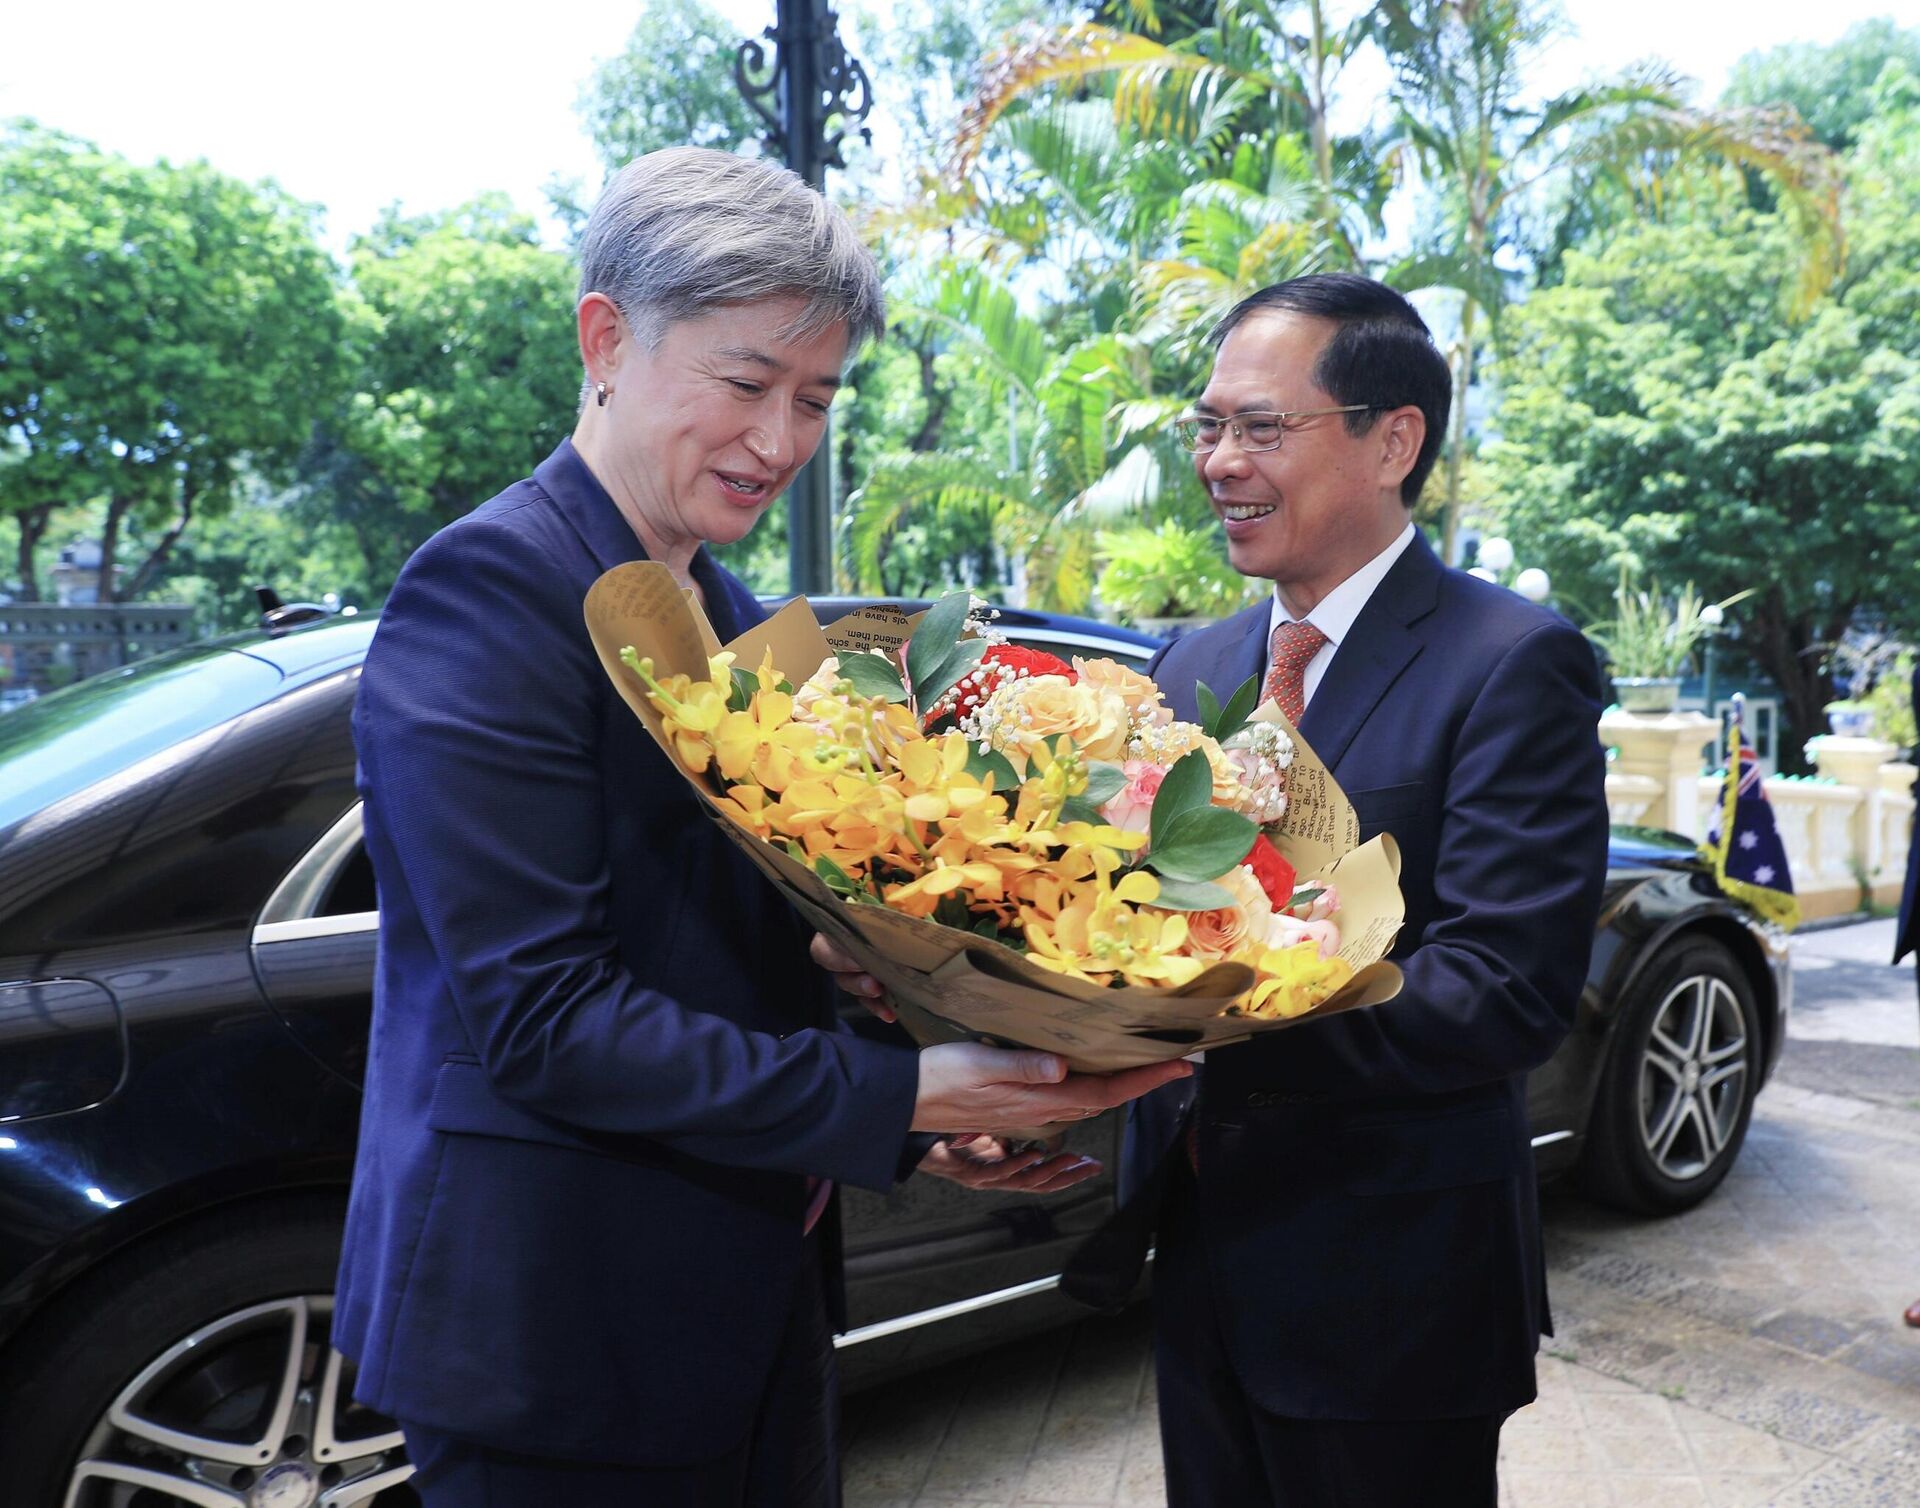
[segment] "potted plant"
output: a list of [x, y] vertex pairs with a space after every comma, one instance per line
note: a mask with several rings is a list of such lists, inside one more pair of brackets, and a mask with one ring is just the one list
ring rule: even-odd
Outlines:
[[1096, 551], [1101, 564], [1098, 591], [1101, 602], [1135, 626], [1171, 638], [1188, 629], [1215, 620], [1239, 608], [1249, 597], [1248, 583], [1223, 560], [1214, 529], [1167, 521], [1156, 527], [1138, 525], [1103, 531], [1097, 536]]
[[1837, 737], [1870, 737], [1874, 731], [1875, 709], [1872, 701], [1846, 698], [1826, 703], [1822, 709], [1827, 717], [1830, 732]]
[[[1675, 710], [1681, 678], [1692, 662], [1693, 654], [1718, 621], [1717, 615], [1705, 615], [1708, 605], [1690, 581], [1672, 601], [1661, 596], [1656, 582], [1643, 589], [1635, 588], [1624, 568], [1614, 596], [1615, 617], [1590, 629], [1589, 635], [1605, 653], [1619, 706], [1629, 712], [1663, 713]], [[1749, 588], [1713, 605], [1722, 610], [1752, 594]]]
[[1872, 734], [1902, 750], [1902, 757], [1912, 754], [1920, 743], [1920, 733], [1916, 727], [1916, 712], [1910, 692], [1914, 667], [1914, 652], [1908, 648], [1896, 655], [1891, 664], [1882, 671], [1865, 700], [1872, 713]]

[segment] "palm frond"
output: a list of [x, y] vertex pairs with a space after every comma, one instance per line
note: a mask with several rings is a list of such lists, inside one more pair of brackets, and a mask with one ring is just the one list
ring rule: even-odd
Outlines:
[[1180, 52], [1148, 37], [1086, 23], [1026, 34], [1022, 40], [986, 59], [974, 94], [965, 105], [950, 150], [946, 176], [954, 182], [969, 176], [992, 126], [1016, 100], [1054, 85], [1079, 85], [1107, 75], [1143, 72], [1156, 83], [1173, 73], [1200, 74], [1221, 72], [1217, 65], [1191, 53]]
[[989, 270], [943, 260], [931, 265], [915, 264], [896, 277], [890, 309], [895, 323], [909, 329], [931, 325], [968, 340], [986, 354], [1002, 373], [1030, 397], [1035, 399], [1054, 355], [1046, 329], [1022, 313], [1012, 290]]
[[1577, 134], [1555, 163], [1629, 176], [1636, 167], [1647, 172], [1656, 190], [1664, 163], [1681, 172], [1713, 161], [1752, 171], [1770, 183], [1798, 233], [1804, 256], [1797, 280], [1795, 307], [1803, 312], [1840, 275], [1845, 263], [1845, 241], [1841, 215], [1842, 174], [1838, 159], [1810, 133], [1791, 110], [1760, 107], [1739, 107], [1708, 111], [1684, 108], [1639, 110]]
[[848, 497], [842, 526], [846, 537], [846, 549], [856, 589], [869, 594], [885, 592], [883, 565], [888, 540], [917, 510], [995, 516], [1032, 506], [1024, 476], [1009, 477], [995, 469], [985, 457], [969, 451], [901, 452], [885, 453], [874, 460], [864, 485]]

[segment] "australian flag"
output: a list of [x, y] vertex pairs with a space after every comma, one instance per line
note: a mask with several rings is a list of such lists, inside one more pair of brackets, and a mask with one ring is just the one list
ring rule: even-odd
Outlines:
[[1750, 905], [1758, 914], [1790, 931], [1799, 923], [1800, 915], [1784, 847], [1779, 836], [1754, 752], [1743, 740], [1740, 702], [1735, 700], [1727, 773], [1719, 812], [1702, 850], [1723, 890]]

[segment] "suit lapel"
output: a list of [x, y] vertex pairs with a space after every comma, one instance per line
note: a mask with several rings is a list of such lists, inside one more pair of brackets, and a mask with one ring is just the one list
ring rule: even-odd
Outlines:
[[[1223, 706], [1248, 677], [1260, 677], [1264, 670], [1271, 612], [1271, 598], [1264, 599], [1226, 621], [1233, 632], [1224, 636], [1220, 653], [1212, 664], [1195, 677], [1196, 682], [1204, 681]], [[1198, 716], [1193, 692], [1184, 691], [1189, 703], [1181, 715], [1189, 717]]]
[[1425, 638], [1412, 627], [1434, 610], [1443, 568], [1422, 535], [1417, 534], [1366, 603], [1348, 635], [1342, 641], [1301, 720], [1300, 731], [1323, 764], [1333, 772], [1353, 738], [1385, 694], [1425, 646]]

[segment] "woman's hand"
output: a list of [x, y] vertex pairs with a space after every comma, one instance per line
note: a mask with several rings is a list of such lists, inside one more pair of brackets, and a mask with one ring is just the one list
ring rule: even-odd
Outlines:
[[1002, 1134], [1087, 1119], [1192, 1073], [1192, 1066], [1182, 1059], [1103, 1075], [1071, 1073], [1058, 1055], [1024, 1049], [1001, 1049], [967, 1041], [924, 1048], [919, 1055], [919, 1082], [910, 1130], [949, 1133], [965, 1131]]
[[883, 1021], [893, 1022], [897, 1015], [880, 981], [862, 970], [859, 965], [824, 935], [816, 933], [811, 944], [811, 955], [815, 963], [834, 976], [834, 982], [843, 991], [858, 1000], [873, 1014]]
[[919, 1170], [975, 1190], [1041, 1194], [1054, 1193], [1100, 1175], [1104, 1165], [1097, 1159], [1058, 1151], [1059, 1138], [1037, 1148], [1014, 1154], [1000, 1138], [976, 1137], [967, 1139], [949, 1139], [936, 1142], [919, 1165]]

